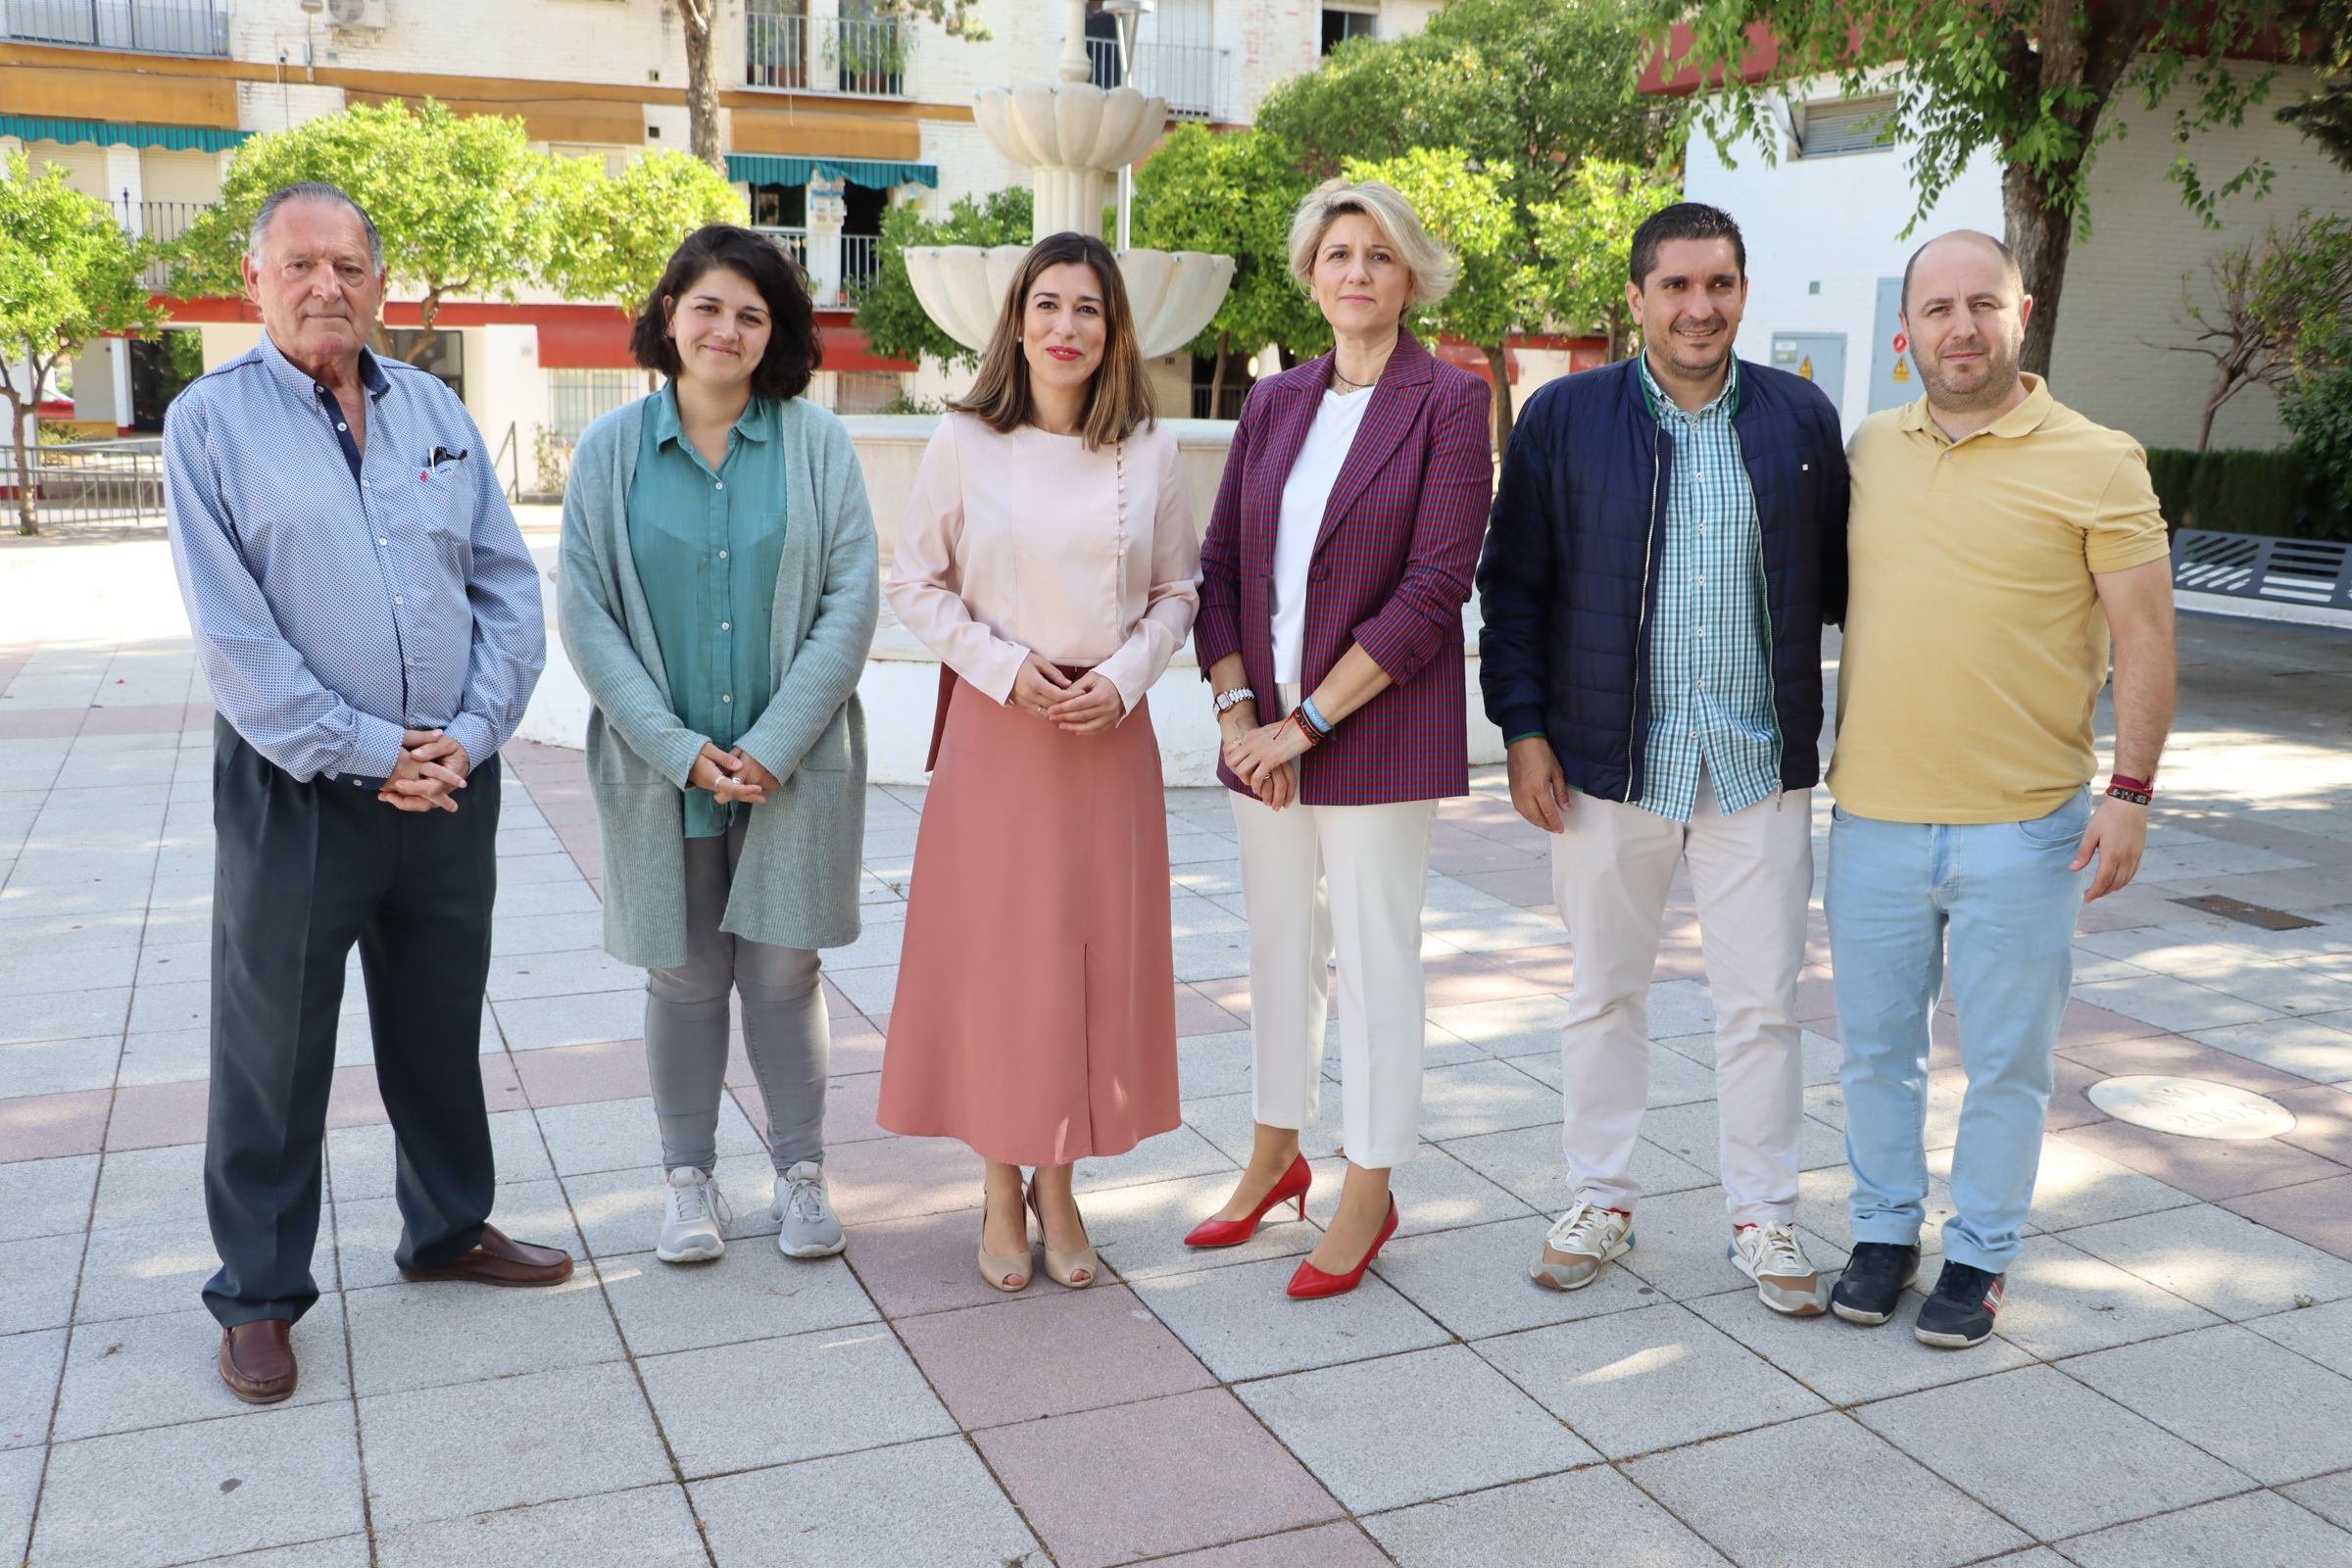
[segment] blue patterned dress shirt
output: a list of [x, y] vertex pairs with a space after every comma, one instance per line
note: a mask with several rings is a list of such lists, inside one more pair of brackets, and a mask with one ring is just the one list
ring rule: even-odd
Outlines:
[[1733, 419], [1739, 404], [1740, 374], [1736, 357], [1722, 392], [1696, 414], [1685, 411], [1658, 389], [1644, 356], [1641, 368], [1644, 393], [1672, 448], [1656, 612], [1650, 634], [1650, 721], [1642, 808], [1679, 821], [1690, 820], [1702, 767], [1712, 781], [1719, 808], [1729, 814], [1770, 798], [1780, 792], [1781, 738], [1774, 705], [1759, 516]]
[[334, 397], [265, 338], [259, 346], [198, 378], [171, 405], [166, 421], [167, 507], [175, 567], [215, 707], [258, 752], [300, 780], [379, 781], [398, 765], [403, 729], [444, 729], [478, 766], [512, 737], [544, 664], [545, 633], [537, 574], [474, 423], [447, 385], [423, 371], [363, 352], [359, 363], [369, 408], [363, 455]]

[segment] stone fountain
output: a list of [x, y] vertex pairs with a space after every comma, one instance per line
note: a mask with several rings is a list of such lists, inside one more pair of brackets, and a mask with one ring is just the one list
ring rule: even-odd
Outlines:
[[[1067, 0], [1065, 41], [1056, 65], [1059, 80], [985, 89], [976, 96], [975, 120], [984, 136], [1004, 157], [1034, 172], [1035, 201], [1032, 242], [1067, 229], [1101, 237], [1103, 214], [1118, 171], [1149, 152], [1166, 124], [1166, 101], [1126, 86], [1095, 87], [1084, 46], [1084, 0]], [[1129, 249], [1118, 256], [1144, 357], [1171, 355], [1198, 336], [1215, 315], [1233, 279], [1233, 259], [1199, 253]], [[949, 335], [973, 351], [985, 348], [1009, 283], [1029, 246], [915, 246], [905, 253], [910, 284], [927, 315]]]

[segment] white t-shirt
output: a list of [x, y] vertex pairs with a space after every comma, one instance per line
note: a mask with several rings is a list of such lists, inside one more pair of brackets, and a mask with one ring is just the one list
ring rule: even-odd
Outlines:
[[1346, 394], [1328, 389], [1288, 475], [1282, 496], [1274, 563], [1272, 648], [1278, 684], [1301, 682], [1303, 626], [1309, 569], [1331, 493], [1357, 433], [1370, 399], [1368, 390]]

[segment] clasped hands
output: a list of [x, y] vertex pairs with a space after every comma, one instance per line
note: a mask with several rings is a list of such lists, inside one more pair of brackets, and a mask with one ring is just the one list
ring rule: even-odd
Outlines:
[[1270, 808], [1278, 811], [1295, 803], [1298, 792], [1297, 759], [1308, 749], [1309, 742], [1298, 725], [1285, 720], [1258, 725], [1255, 702], [1246, 700], [1219, 716], [1223, 758], [1228, 768], [1260, 798]]
[[399, 809], [417, 812], [435, 809], [459, 810], [453, 792], [466, 788], [471, 761], [463, 746], [440, 730], [404, 729], [399, 760], [376, 799]]
[[725, 752], [706, 741], [690, 771], [687, 786], [711, 791], [720, 804], [765, 804], [768, 790], [780, 788], [780, 780], [760, 763], [740, 749]]
[[1053, 723], [1068, 733], [1090, 735], [1106, 731], [1123, 717], [1127, 707], [1116, 685], [1097, 668], [1072, 679], [1052, 662], [1033, 653], [1026, 654], [1007, 703]]

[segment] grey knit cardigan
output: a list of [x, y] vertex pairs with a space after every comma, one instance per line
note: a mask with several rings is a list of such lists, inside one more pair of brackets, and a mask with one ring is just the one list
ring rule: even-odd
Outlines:
[[[752, 815], [720, 929], [750, 940], [806, 950], [846, 946], [858, 939], [867, 754], [864, 720], [857, 690], [877, 623], [880, 584], [876, 535], [860, 467], [846, 428], [834, 415], [797, 397], [782, 408], [780, 432], [789, 467], [785, 537], [773, 606], [770, 655], [772, 689], [765, 710], [738, 744], [783, 782]], [[593, 702], [586, 737], [588, 769], [603, 833], [605, 948], [617, 960], [650, 968], [676, 967], [686, 960], [683, 799], [684, 784], [705, 741], [677, 718], [628, 537], [628, 495], [638, 458], [645, 402], [641, 400], [595, 420], [577, 443], [564, 501], [558, 601], [563, 644]]]

